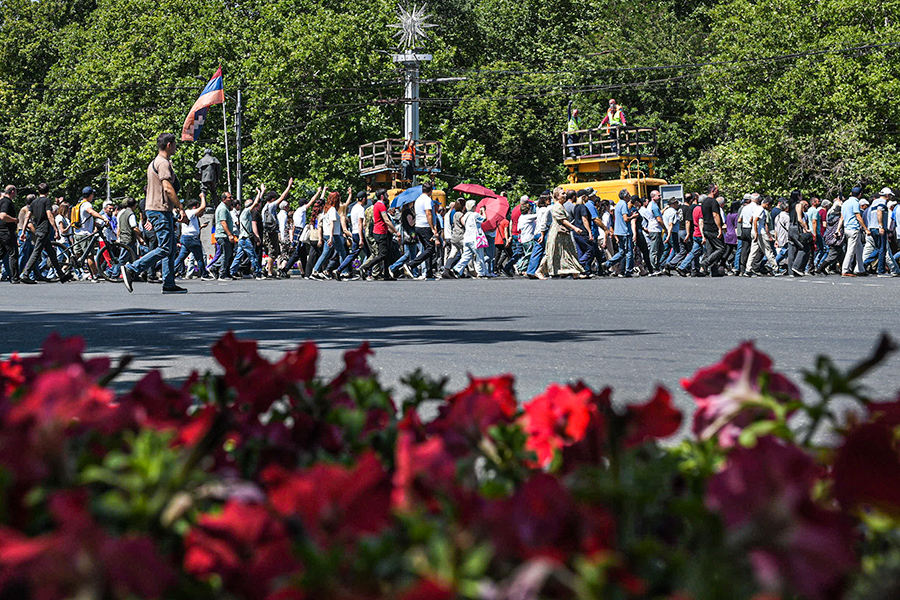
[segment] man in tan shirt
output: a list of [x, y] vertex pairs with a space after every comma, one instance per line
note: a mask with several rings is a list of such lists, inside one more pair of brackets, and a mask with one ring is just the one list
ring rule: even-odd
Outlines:
[[133, 291], [133, 283], [137, 275], [155, 265], [158, 261], [162, 261], [163, 294], [187, 293], [186, 289], [175, 285], [175, 263], [177, 243], [175, 236], [175, 219], [182, 220], [184, 216], [183, 209], [177, 195], [179, 184], [171, 163], [177, 144], [175, 136], [170, 133], [162, 133], [157, 140], [158, 154], [148, 167], [145, 205], [146, 217], [152, 224], [158, 243], [157, 247], [132, 264], [125, 265], [122, 271], [122, 279], [128, 291]]

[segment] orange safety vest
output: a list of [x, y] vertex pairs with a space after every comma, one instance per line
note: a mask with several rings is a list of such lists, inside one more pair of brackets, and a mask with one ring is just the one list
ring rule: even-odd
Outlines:
[[404, 149], [401, 153], [401, 161], [412, 161], [414, 157], [415, 151], [413, 145]]

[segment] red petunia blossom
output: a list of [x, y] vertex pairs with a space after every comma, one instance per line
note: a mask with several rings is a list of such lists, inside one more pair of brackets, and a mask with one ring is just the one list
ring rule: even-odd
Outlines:
[[63, 368], [45, 371], [38, 376], [20, 402], [11, 408], [7, 417], [8, 424], [19, 427], [48, 429], [56, 425], [63, 427], [79, 426], [99, 429], [108, 432], [115, 431], [120, 426], [122, 413], [114, 401], [114, 395], [110, 390], [97, 386], [81, 365], [74, 364]]
[[317, 347], [311, 342], [306, 342], [293, 351], [288, 351], [277, 363], [271, 363], [258, 354], [256, 341], [238, 340], [233, 332], [227, 332], [212, 348], [213, 356], [225, 370], [224, 379], [226, 384], [237, 391], [239, 408], [254, 417], [267, 411], [273, 402], [283, 397], [293, 384], [310, 382], [316, 374]]
[[102, 596], [105, 589], [114, 590], [119, 597], [133, 596], [144, 598], [161, 597], [175, 579], [174, 571], [158, 552], [150, 538], [137, 536], [112, 537], [96, 524], [87, 509], [87, 495], [82, 491], [57, 493], [50, 499], [50, 509], [58, 529], [37, 538], [28, 538], [15, 530], [4, 528], [0, 529], [0, 596], [22, 584], [28, 585], [33, 598], [40, 600], [54, 600], [72, 597], [89, 588], [96, 588]]
[[513, 389], [514, 379], [512, 375], [504, 375], [481, 379], [470, 376], [470, 383], [467, 388], [447, 398], [446, 403], [440, 408], [438, 417], [426, 426], [426, 432], [441, 436], [449, 450], [457, 456], [467, 453], [481, 438], [489, 427], [499, 423], [510, 422], [518, 410], [518, 405]]
[[151, 370], [128, 392], [117, 400], [132, 416], [136, 425], [162, 431], [177, 429], [189, 422], [188, 412], [193, 402], [191, 390], [199, 378], [195, 371], [178, 389], [166, 383], [158, 370]]
[[0, 401], [4, 400], [7, 398], [25, 382], [25, 374], [22, 362], [18, 355], [14, 353], [9, 360], [4, 361], [0, 361]]
[[612, 407], [612, 390], [608, 387], [597, 393], [579, 381], [572, 389], [579, 390], [589, 390], [591, 394], [590, 404], [591, 408], [590, 420], [580, 441], [567, 446], [562, 449], [562, 467], [564, 471], [569, 472], [581, 465], [599, 466], [603, 464], [608, 452], [609, 436], [609, 420], [613, 416]]
[[195, 577], [204, 578], [216, 573], [221, 577], [226, 590], [248, 600], [265, 599], [274, 588], [278, 579], [297, 571], [299, 565], [292, 554], [290, 541], [284, 524], [261, 505], [242, 503], [231, 499], [225, 506], [221, 514], [202, 516], [185, 538], [184, 570]]
[[629, 405], [626, 409], [625, 417], [626, 421], [626, 430], [625, 447], [631, 447], [637, 446], [648, 440], [666, 438], [677, 432], [682, 422], [682, 413], [673, 406], [671, 393], [665, 387], [658, 386], [653, 397], [643, 405]]
[[611, 515], [599, 507], [588, 507], [578, 504], [558, 478], [545, 473], [535, 473], [511, 498], [492, 502], [485, 505], [482, 518], [487, 531], [492, 538], [499, 554], [524, 560], [541, 557], [563, 562], [576, 553], [593, 554], [610, 548], [613, 542], [614, 522]]
[[758, 581], [767, 591], [780, 592], [789, 590], [811, 600], [829, 600], [840, 597], [845, 577], [857, 564], [853, 550], [854, 534], [847, 520], [839, 513], [825, 509], [815, 503], [811, 496], [812, 487], [824, 472], [805, 452], [774, 437], [762, 437], [754, 448], [738, 448], [731, 452], [725, 469], [710, 480], [707, 490], [706, 503], [711, 509], [721, 514], [729, 531], [741, 542], [741, 549], [747, 551]]
[[393, 477], [392, 505], [395, 509], [403, 511], [410, 509], [416, 500], [430, 501], [434, 490], [443, 484], [452, 483], [456, 466], [452, 457], [446, 452], [443, 440], [437, 436], [421, 442], [416, 442], [414, 432], [400, 428], [398, 433], [395, 451], [395, 471]]
[[564, 446], [580, 441], [584, 436], [591, 418], [591, 404], [592, 392], [588, 389], [583, 389], [576, 392], [571, 387], [551, 384], [545, 392], [525, 405], [522, 420], [524, 430], [528, 436], [526, 447], [536, 453], [539, 467], [548, 467], [556, 451]]
[[458, 597], [451, 587], [443, 583], [430, 579], [418, 581], [412, 588], [407, 590], [398, 597], [398, 600], [451, 600]]
[[698, 370], [691, 379], [683, 379], [681, 383], [684, 389], [694, 397], [697, 407], [694, 417], [693, 432], [703, 440], [717, 435], [721, 429], [735, 419], [742, 411], [760, 401], [763, 395], [761, 380], [764, 376], [768, 378], [767, 392], [778, 399], [800, 400], [801, 391], [783, 375], [772, 370], [772, 361], [770, 357], [756, 350], [754, 343], [748, 341], [726, 354], [719, 363]]
[[900, 449], [897, 442], [897, 429], [900, 424], [900, 399], [890, 402], [869, 405], [870, 417], [868, 421], [850, 430], [835, 457], [832, 476], [834, 481], [833, 492], [843, 509], [848, 511], [871, 506], [893, 515], [900, 515]]
[[111, 365], [109, 357], [100, 357], [89, 359], [84, 359], [83, 355], [86, 346], [83, 338], [79, 337], [62, 338], [57, 332], [52, 332], [45, 341], [40, 355], [22, 358], [21, 362], [27, 382], [43, 371], [76, 365], [81, 366], [88, 377], [95, 379], [107, 372]]
[[313, 537], [324, 547], [336, 542], [351, 541], [362, 535], [379, 533], [388, 523], [390, 518], [391, 480], [373, 452], [368, 452], [361, 457], [356, 466], [352, 468], [320, 463], [305, 471], [291, 472], [278, 465], [272, 465], [263, 470], [261, 480], [275, 509], [282, 515], [299, 517]]

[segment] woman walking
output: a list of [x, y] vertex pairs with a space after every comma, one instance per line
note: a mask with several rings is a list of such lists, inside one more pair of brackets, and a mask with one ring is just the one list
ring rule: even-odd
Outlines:
[[577, 259], [575, 246], [569, 232], [580, 233], [584, 230], [570, 223], [563, 205], [565, 199], [561, 189], [557, 188], [554, 195], [555, 199], [550, 211], [552, 220], [548, 234], [545, 251], [545, 255], [538, 269], [537, 275], [538, 279], [545, 279], [549, 276], [554, 277], [571, 275], [575, 278], [587, 278], [591, 276], [584, 273], [583, 268]]

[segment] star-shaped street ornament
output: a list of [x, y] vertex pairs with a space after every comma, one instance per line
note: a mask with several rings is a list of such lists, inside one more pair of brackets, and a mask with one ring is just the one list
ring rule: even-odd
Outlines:
[[413, 5], [411, 10], [408, 10], [402, 6], [398, 5], [398, 16], [401, 23], [389, 24], [388, 27], [399, 29], [394, 35], [395, 38], [399, 37], [398, 48], [406, 50], [410, 50], [415, 49], [419, 41], [429, 39], [425, 30], [437, 26], [426, 22], [429, 17], [425, 12], [427, 5], [423, 4], [420, 8]]

